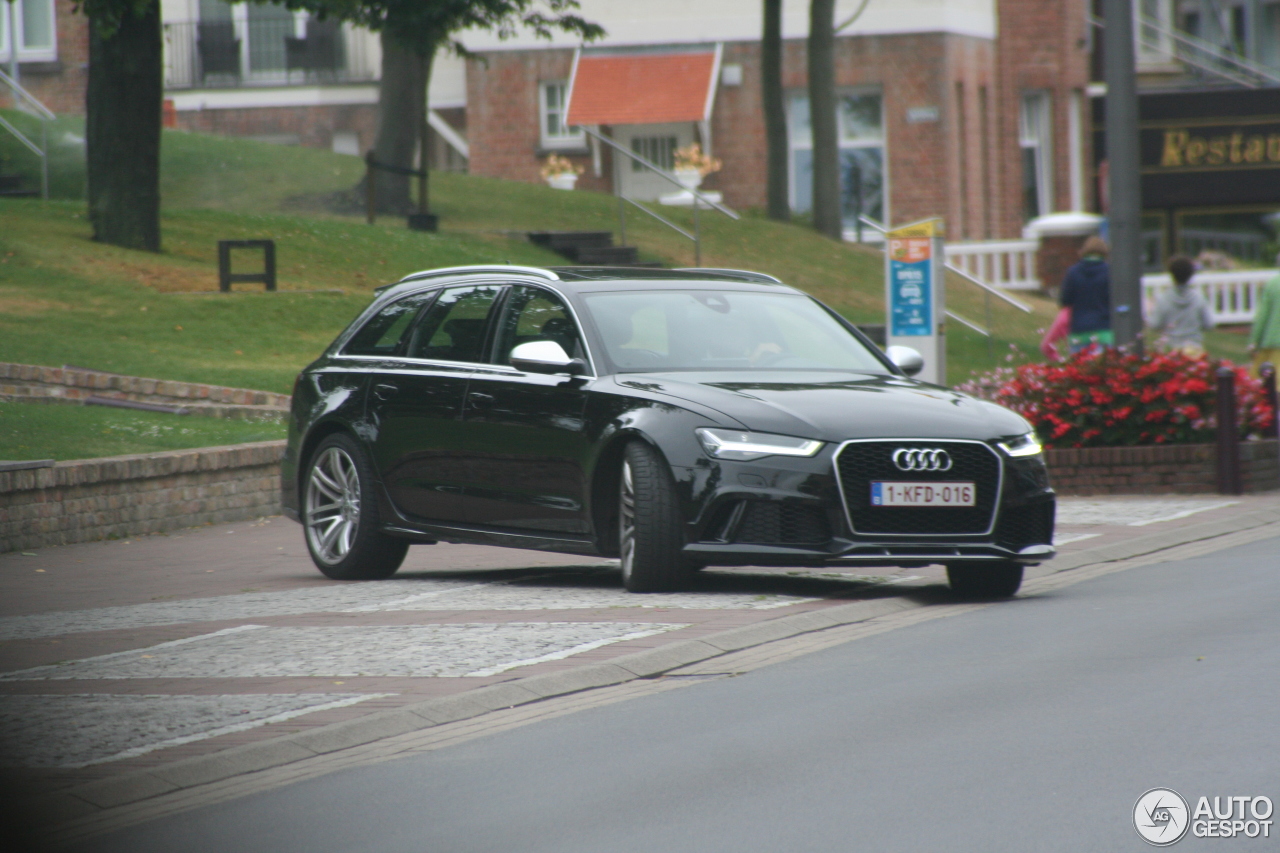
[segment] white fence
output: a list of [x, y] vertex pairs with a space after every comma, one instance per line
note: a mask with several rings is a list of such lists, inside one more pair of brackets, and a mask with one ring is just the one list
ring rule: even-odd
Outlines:
[[1041, 286], [1036, 269], [1036, 256], [1039, 245], [1038, 240], [993, 240], [949, 243], [945, 247], [946, 261], [972, 276], [993, 286], [1014, 290], [1039, 290]]
[[[1192, 285], [1198, 287], [1208, 303], [1216, 322], [1220, 324], [1235, 324], [1252, 322], [1259, 293], [1265, 282], [1280, 273], [1277, 269], [1220, 272], [1200, 272], [1193, 278]], [[1153, 311], [1156, 299], [1173, 284], [1169, 274], [1152, 274], [1143, 276], [1144, 310], [1149, 318]]]

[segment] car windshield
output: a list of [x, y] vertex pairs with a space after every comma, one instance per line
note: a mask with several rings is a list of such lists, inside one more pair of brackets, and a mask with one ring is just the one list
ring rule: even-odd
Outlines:
[[883, 362], [817, 303], [804, 295], [710, 290], [597, 291], [583, 296], [604, 342], [609, 357], [618, 372], [737, 370], [823, 370], [889, 373]]

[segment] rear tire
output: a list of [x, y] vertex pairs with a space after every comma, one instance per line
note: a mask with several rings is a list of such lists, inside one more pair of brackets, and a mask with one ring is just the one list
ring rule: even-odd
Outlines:
[[394, 574], [405, 558], [410, 542], [394, 538], [381, 533], [373, 471], [362, 449], [352, 437], [339, 432], [323, 440], [311, 457], [303, 490], [303, 508], [302, 519], [307, 547], [314, 563], [325, 576], [339, 580], [371, 580], [384, 579]]
[[668, 465], [658, 452], [644, 442], [630, 443], [624, 450], [620, 480], [619, 543], [624, 586], [631, 592], [651, 592], [675, 590], [687, 583], [694, 567], [682, 554], [684, 540], [675, 484]]
[[1018, 592], [1023, 578], [1024, 568], [1021, 564], [1007, 561], [990, 561], [947, 565], [947, 573], [951, 588], [960, 597], [971, 599], [999, 599], [1012, 597]]

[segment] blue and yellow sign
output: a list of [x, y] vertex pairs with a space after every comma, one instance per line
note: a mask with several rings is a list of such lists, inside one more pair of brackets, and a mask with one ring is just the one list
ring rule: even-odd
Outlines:
[[889, 240], [889, 304], [890, 335], [896, 337], [926, 336], [933, 334], [932, 238], [925, 236], [915, 237], [894, 237]]

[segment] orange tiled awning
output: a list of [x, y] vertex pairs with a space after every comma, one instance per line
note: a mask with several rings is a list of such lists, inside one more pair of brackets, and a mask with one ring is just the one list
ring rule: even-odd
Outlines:
[[643, 54], [592, 56], [582, 54], [577, 61], [569, 95], [569, 109], [566, 123], [571, 126], [650, 124], [707, 120], [710, 115], [715, 80], [716, 52], [702, 53]]

